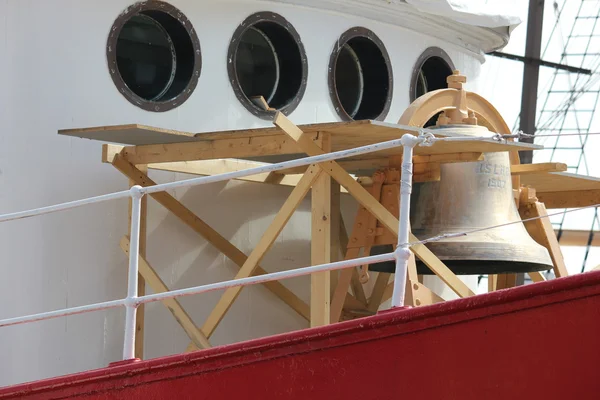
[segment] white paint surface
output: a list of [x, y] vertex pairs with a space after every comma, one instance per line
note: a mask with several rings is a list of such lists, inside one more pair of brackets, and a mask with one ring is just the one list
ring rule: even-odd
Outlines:
[[[187, 103], [167, 113], [155, 114], [136, 108], [117, 92], [107, 71], [105, 48], [108, 31], [115, 18], [131, 2], [123, 0], [83, 1], [79, 0], [0, 0], [0, 88], [0, 214], [126, 189], [128, 181], [109, 165], [100, 163], [101, 143], [56, 135], [58, 129], [132, 123], [196, 132], [268, 126], [269, 122], [255, 118], [238, 102], [228, 82], [225, 62], [229, 40], [238, 23], [252, 13], [266, 9], [283, 14], [301, 34], [309, 60], [309, 79], [304, 99], [290, 118], [298, 124], [337, 120], [327, 92], [327, 67], [330, 53], [339, 34], [356, 24], [374, 30], [386, 45], [394, 67], [394, 97], [387, 121], [395, 123], [408, 105], [411, 67], [424, 49], [433, 45], [445, 48], [460, 71], [469, 77], [468, 89], [476, 91], [480, 65], [472, 52], [423, 34], [373, 20], [271, 2], [173, 0], [194, 24], [202, 44], [203, 68], [198, 87]], [[116, 201], [57, 214], [0, 225], [0, 246], [2, 277], [0, 281], [0, 319], [125, 297], [127, 259], [119, 247], [119, 240], [127, 231], [127, 201]], [[121, 357], [124, 312], [113, 310], [0, 330], [0, 386], [106, 366]], [[249, 254], [289, 192], [290, 188], [233, 182], [176, 191], [175, 196], [245, 252]], [[236, 266], [151, 199], [149, 203], [148, 259], [170, 288], [180, 288], [233, 278]], [[262, 287], [245, 288], [211, 339], [215, 346], [308, 327], [306, 323]], [[309, 265], [310, 201], [306, 199], [261, 264], [272, 271]], [[182, 329], [160, 303], [147, 306], [146, 351], [147, 358], [179, 353], [189, 344]], [[200, 326], [220, 297], [220, 292], [180, 300], [190, 315]], [[305, 300], [309, 300], [308, 278], [284, 282]], [[350, 229], [355, 210], [355, 202], [343, 199], [346, 224]], [[162, 182], [184, 179], [182, 174], [152, 172], [153, 179]]]

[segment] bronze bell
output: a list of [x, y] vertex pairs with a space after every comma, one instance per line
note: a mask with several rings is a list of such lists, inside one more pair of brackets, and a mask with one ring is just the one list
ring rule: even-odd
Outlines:
[[[513, 197], [509, 153], [505, 152], [485, 153], [482, 161], [474, 162], [441, 164], [441, 181], [414, 184], [411, 202], [411, 225], [413, 234], [421, 240], [444, 234], [459, 233], [521, 220]], [[530, 237], [523, 223], [518, 223], [457, 237], [447, 238], [425, 245], [457, 275], [512, 273], [518, 273], [552, 269], [552, 263], [547, 250]], [[447, 125], [435, 128], [441, 132], [481, 137], [493, 137], [492, 133], [484, 127], [472, 125]], [[394, 261], [371, 265], [371, 271], [395, 272]], [[378, 246], [370, 252], [374, 255], [392, 251], [392, 246]], [[432, 274], [431, 270], [417, 259], [418, 274]]]

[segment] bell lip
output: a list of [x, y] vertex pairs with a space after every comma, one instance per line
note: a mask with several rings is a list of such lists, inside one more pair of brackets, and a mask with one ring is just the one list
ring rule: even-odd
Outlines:
[[[513, 273], [523, 273], [544, 271], [553, 270], [552, 264], [548, 264], [529, 262], [519, 262], [492, 260], [441, 260], [455, 275], [483, 275]], [[379, 268], [377, 266], [384, 263], [377, 264], [374, 264], [369, 267], [369, 271], [374, 272], [395, 273], [395, 263], [385, 263], [385, 267]], [[418, 275], [432, 275], [434, 274], [421, 260], [416, 261], [417, 271]]]
[[[552, 270], [554, 266], [546, 264], [531, 262], [519, 262], [491, 260], [441, 260], [455, 275], [487, 275], [536, 272]], [[434, 274], [423, 262], [417, 261], [417, 273], [420, 275], [432, 275]]]

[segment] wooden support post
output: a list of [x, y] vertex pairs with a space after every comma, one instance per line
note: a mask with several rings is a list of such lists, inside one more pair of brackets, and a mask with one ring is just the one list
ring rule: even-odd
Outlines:
[[[246, 262], [247, 258], [245, 254], [217, 232], [172, 196], [165, 192], [160, 192], [149, 195], [156, 201], [176, 216], [184, 223], [197, 233], [203, 237], [237, 265], [241, 267]], [[269, 282], [262, 284], [268, 289], [304, 318], [309, 321], [310, 315], [309, 306], [291, 291], [279, 282]], [[120, 155], [116, 155], [113, 160], [113, 166], [126, 176], [133, 180], [139, 185], [144, 187], [157, 185], [156, 183]], [[268, 273], [263, 269], [259, 267], [256, 270], [256, 275], [260, 275]]]
[[[167, 299], [162, 302], [169, 310], [191, 340], [193, 345], [193, 350], [212, 347], [202, 331], [196, 326], [191, 318], [183, 308], [177, 299]], [[139, 270], [140, 274], [146, 281], [155, 293], [161, 293], [170, 291], [166, 285], [155, 271], [149, 264], [144, 257], [140, 254], [139, 263]], [[126, 255], [129, 255], [129, 244], [130, 242], [128, 237], [123, 237], [120, 242], [120, 246]]]
[[[331, 226], [332, 204], [332, 181], [329, 175], [321, 173], [312, 188], [311, 255], [311, 265], [317, 265], [331, 262], [332, 253], [331, 240], [333, 231]], [[315, 327], [329, 324], [330, 306], [330, 277], [331, 273], [327, 271], [311, 274], [311, 317], [310, 326]], [[324, 152], [331, 152], [331, 140], [329, 134], [322, 134], [318, 141], [321, 148]], [[339, 215], [339, 210], [334, 211]]]
[[568, 276], [568, 274], [562, 253], [552, 225], [550, 221], [544, 204], [536, 201], [532, 203], [526, 204], [521, 203], [519, 211], [522, 219], [539, 218], [524, 223], [527, 230], [533, 239], [547, 249], [553, 262], [554, 271], [556, 278]]
[[[313, 165], [305, 174], [298, 184], [293, 190], [281, 208], [255, 248], [248, 257], [236, 275], [235, 279], [245, 278], [251, 276], [266, 253], [270, 248], [292, 215], [313, 185], [321, 177], [321, 170], [317, 167]], [[234, 287], [226, 290], [207, 319], [202, 329], [206, 336], [210, 337], [243, 288], [241, 287]], [[329, 244], [329, 229], [323, 239]], [[326, 273], [327, 280], [326, 281], [327, 285], [326, 290], [329, 291], [329, 273]], [[311, 324], [313, 320], [313, 307], [311, 307]], [[325, 188], [330, 189], [330, 184], [328, 180]]]
[[[330, 179], [331, 183], [331, 219], [330, 217], [331, 225], [331, 240], [330, 238], [331, 248], [330, 256], [332, 262], [341, 260], [341, 242], [340, 237], [342, 225], [342, 218], [340, 206], [341, 194], [341, 186], [335, 181]], [[339, 271], [330, 271], [330, 296], [336, 288]]]
[[517, 275], [513, 273], [509, 273], [507, 274], [498, 274], [497, 277], [497, 283], [496, 290], [499, 290], [503, 289], [512, 288], [516, 286]]
[[[144, 360], [144, 343], [145, 305], [141, 304], [136, 311], [136, 327], [135, 350], [135, 357]], [[141, 200], [140, 221], [139, 244], [139, 253], [141, 258], [146, 258], [147, 238], [147, 196], [143, 196]], [[138, 275], [138, 296], [144, 296], [146, 292], [146, 284], [145, 279], [141, 273]], [[130, 236], [131, 235], [132, 201], [129, 197], [128, 216], [129, 214], [129, 226], [128, 230]], [[148, 169], [146, 165], [141, 165], [137, 167], [144, 173], [147, 173]], [[129, 186], [131, 187], [135, 185], [135, 181], [129, 179]]]

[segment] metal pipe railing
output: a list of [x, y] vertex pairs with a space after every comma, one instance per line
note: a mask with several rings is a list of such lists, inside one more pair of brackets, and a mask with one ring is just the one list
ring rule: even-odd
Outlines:
[[[142, 304], [229, 288], [256, 284], [302, 276], [324, 271], [330, 271], [396, 259], [397, 272], [395, 276], [392, 307], [398, 307], [403, 304], [408, 258], [410, 254], [408, 239], [409, 225], [408, 221], [412, 178], [412, 159], [414, 147], [418, 145], [430, 145], [435, 141], [490, 140], [490, 138], [461, 137], [436, 139], [431, 133], [422, 134], [428, 130], [407, 126], [406, 130], [415, 130], [421, 133], [418, 137], [405, 133], [402, 138], [356, 148], [228, 173], [157, 185], [149, 187], [133, 186], [129, 190], [51, 206], [15, 213], [0, 215], [0, 222], [3, 222], [56, 212], [105, 201], [130, 197], [132, 201], [132, 207], [127, 297], [123, 299], [47, 312], [21, 317], [0, 320], [0, 327], [15, 325], [124, 306], [126, 307], [126, 315], [123, 354], [123, 360], [135, 358], [136, 311], [138, 306]], [[141, 208], [141, 200], [144, 195], [176, 188], [212, 183], [254, 175], [266, 172], [271, 172], [375, 152], [404, 145], [404, 160], [401, 178], [402, 185], [399, 224], [398, 247], [393, 253], [364, 257], [257, 276], [233, 280], [156, 294], [138, 297], [139, 249]]]

